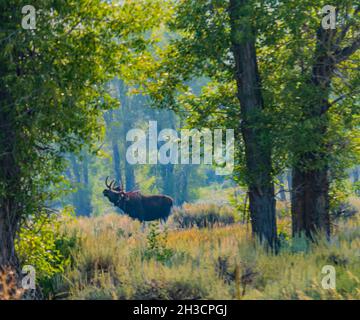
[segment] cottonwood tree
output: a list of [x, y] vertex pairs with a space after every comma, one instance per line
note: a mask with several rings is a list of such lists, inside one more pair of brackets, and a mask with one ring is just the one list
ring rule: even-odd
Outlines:
[[[267, 17], [266, 11], [258, 7], [261, 1], [236, 0], [226, 1], [188, 1], [184, 0], [170, 4], [168, 24], [170, 33], [165, 33], [166, 43], [149, 53], [144, 59], [153, 63], [143, 72], [143, 79], [151, 78], [143, 84], [158, 107], [170, 108], [181, 114], [192, 128], [214, 128], [225, 127], [237, 130], [236, 139], [238, 145], [236, 175], [246, 181], [249, 193], [252, 228], [254, 234], [263, 242], [274, 248], [277, 246], [277, 238], [275, 208], [275, 199], [273, 179], [271, 134], [266, 119], [266, 109], [262, 89], [261, 73], [258, 66], [257, 47], [257, 30]], [[206, 82], [199, 94], [192, 91], [189, 84], [193, 79], [205, 78]], [[155, 59], [151, 60], [151, 54], [156, 55]]]
[[270, 142], [263, 137], [270, 132], [265, 128], [261, 128], [261, 116], [265, 107], [259, 70], [256, 48], [256, 30], [253, 21], [255, 14], [254, 1], [240, 0], [230, 0], [229, 11], [230, 20], [231, 48], [235, 63], [234, 75], [237, 85], [237, 96], [239, 100], [241, 108], [241, 130], [244, 142], [245, 150], [245, 158], [248, 177], [247, 181], [249, 196], [249, 205], [252, 227], [253, 232], [258, 235], [261, 241], [265, 240], [273, 246], [277, 243], [277, 237], [275, 203], [274, 186], [272, 174], [272, 146]]
[[22, 1], [2, 1], [0, 7], [0, 191], [0, 267], [17, 264], [14, 241], [22, 220], [43, 211], [45, 203], [54, 195], [48, 191], [50, 185], [55, 184], [61, 180], [59, 173], [64, 171], [64, 153], [79, 151], [84, 144], [88, 144], [97, 139], [102, 131], [101, 115], [103, 111], [117, 103], [106, 93], [104, 84], [122, 71], [132, 59], [152, 40], [143, 33], [157, 23], [160, 11], [157, 1], [127, 1], [122, 6], [99, 0], [91, 0], [49, 1], [36, 1], [36, 29], [30, 30], [21, 28], [22, 8], [26, 3]]
[[289, 155], [289, 165], [293, 167], [292, 172], [292, 222], [294, 235], [305, 234], [312, 239], [318, 231], [330, 236], [330, 191], [332, 183], [341, 175], [346, 167], [352, 166], [356, 158], [359, 106], [358, 102], [359, 72], [358, 68], [360, 40], [359, 26], [359, 6], [353, 1], [340, 1], [330, 3], [336, 8], [335, 28], [326, 28], [329, 14], [322, 14], [322, 9], [327, 5], [327, 1], [320, 1], [315, 4], [311, 1], [280, 1], [278, 10], [274, 15], [279, 27], [277, 38], [278, 47], [263, 46], [265, 68], [270, 80], [268, 90], [273, 92], [274, 103], [283, 106], [282, 111], [277, 113], [282, 122], [280, 134]]
[[[237, 129], [237, 157], [236, 176], [245, 180], [249, 190], [251, 220], [254, 233], [274, 246], [276, 242], [275, 202], [273, 181], [275, 176], [292, 166], [292, 210], [294, 235], [305, 232], [310, 238], [315, 231], [330, 232], [329, 206], [330, 184], [339, 171], [339, 164], [345, 168], [355, 158], [351, 152], [357, 142], [353, 139], [357, 116], [356, 89], [359, 83], [357, 63], [359, 42], [358, 10], [353, 1], [336, 1], [332, 3], [336, 8], [336, 29], [324, 28], [322, 9], [327, 5], [326, 1], [319, 2], [286, 0], [280, 1], [231, 0], [195, 1], [182, 0], [170, 4], [168, 24], [171, 33], [165, 33], [167, 45], [163, 45], [142, 57], [143, 71], [139, 80], [152, 79], [144, 85], [158, 107], [171, 108], [184, 116], [188, 124], [195, 128], [208, 127], [227, 127]], [[206, 82], [200, 93], [194, 93], [188, 84], [192, 79], [206, 78]]]

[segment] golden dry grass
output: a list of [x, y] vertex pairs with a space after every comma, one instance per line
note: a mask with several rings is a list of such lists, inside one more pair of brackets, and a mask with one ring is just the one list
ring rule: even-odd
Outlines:
[[8, 267], [2, 270], [0, 270], [0, 300], [17, 300], [21, 299], [24, 293], [24, 289], [20, 288], [16, 277], [16, 272], [12, 269]]
[[[168, 230], [165, 247], [172, 252], [171, 256], [160, 261], [147, 255], [149, 227], [142, 228], [140, 224], [124, 216], [108, 215], [103, 217], [93, 218], [80, 218], [66, 223], [67, 232], [77, 231], [80, 236], [79, 248], [74, 254], [75, 263], [68, 269], [59, 284], [57, 297], [73, 299], [360, 299], [360, 266], [359, 262], [360, 238], [360, 222], [358, 217], [339, 224], [330, 243], [320, 240], [317, 245], [310, 244], [304, 239], [284, 240], [281, 252], [275, 256], [264, 251], [262, 247], [251, 239], [250, 226], [237, 224], [209, 229]], [[331, 264], [337, 269], [337, 290], [324, 290], [321, 285], [323, 266]], [[281, 219], [279, 223], [279, 229], [286, 234], [290, 231], [290, 219]]]

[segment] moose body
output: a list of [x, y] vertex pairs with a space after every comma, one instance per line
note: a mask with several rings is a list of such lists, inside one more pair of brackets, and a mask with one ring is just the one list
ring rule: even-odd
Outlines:
[[106, 179], [106, 186], [109, 188], [103, 191], [104, 196], [108, 198], [111, 203], [118, 207], [132, 218], [137, 219], [142, 222], [158, 220], [166, 221], [170, 214], [173, 204], [173, 199], [165, 195], [158, 195], [148, 196], [142, 195], [139, 191], [125, 192], [122, 187], [113, 188], [113, 180], [109, 185]]

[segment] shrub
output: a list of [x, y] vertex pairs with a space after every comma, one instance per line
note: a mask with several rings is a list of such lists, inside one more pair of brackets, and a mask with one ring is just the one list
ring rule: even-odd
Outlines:
[[40, 287], [43, 295], [47, 296], [53, 291], [52, 282], [57, 275], [64, 273], [66, 267], [70, 265], [72, 261], [72, 256], [71, 252], [77, 245], [77, 238], [76, 234], [72, 234], [66, 233], [61, 231], [62, 220], [65, 216], [69, 216], [70, 212], [68, 209], [60, 214], [54, 213], [42, 212], [36, 216], [28, 218], [21, 228], [18, 239], [16, 243], [16, 249], [21, 265], [30, 265], [34, 267], [36, 272], [36, 280]]
[[342, 203], [338, 203], [335, 207], [332, 208], [331, 213], [334, 219], [344, 218], [345, 219], [353, 217], [357, 212], [356, 208], [352, 205], [350, 203], [344, 202], [340, 202]]
[[154, 280], [147, 281], [137, 287], [134, 295], [133, 299], [138, 300], [197, 300], [203, 298], [205, 294], [202, 288], [193, 282], [184, 280], [163, 281], [152, 279]]
[[235, 218], [234, 209], [229, 206], [219, 206], [215, 204], [185, 204], [180, 208], [175, 208], [172, 217], [172, 221], [180, 228], [190, 228], [194, 227], [203, 228], [212, 228], [215, 226], [222, 226], [229, 225], [235, 223]]
[[166, 247], [167, 243], [167, 231], [165, 228], [164, 232], [159, 231], [159, 227], [157, 223], [152, 223], [147, 237], [147, 246], [145, 250], [144, 256], [147, 260], [153, 258], [158, 261], [164, 263], [168, 261], [173, 255], [173, 251]]
[[216, 262], [215, 266], [215, 270], [219, 278], [223, 279], [225, 283], [230, 283], [235, 280], [236, 275], [235, 268], [231, 268], [228, 255], [224, 257], [220, 256], [219, 256]]
[[250, 217], [248, 193], [241, 190], [234, 189], [234, 193], [233, 193], [229, 195], [229, 201], [231, 205], [235, 208], [236, 212], [238, 212], [239, 216], [239, 220], [243, 223], [249, 222]]

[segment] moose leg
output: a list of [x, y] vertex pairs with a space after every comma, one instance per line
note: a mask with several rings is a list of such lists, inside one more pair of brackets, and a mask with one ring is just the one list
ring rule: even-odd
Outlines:
[[146, 222], [144, 221], [141, 222], [141, 226], [140, 230], [142, 233], [145, 232], [146, 228]]
[[157, 220], [162, 231], [163, 230], [164, 230], [166, 226], [168, 219], [169, 216], [167, 215], [168, 216], [163, 216]]
[[164, 231], [166, 224], [166, 220], [164, 219], [160, 219], [159, 222], [159, 229], [162, 231]]

